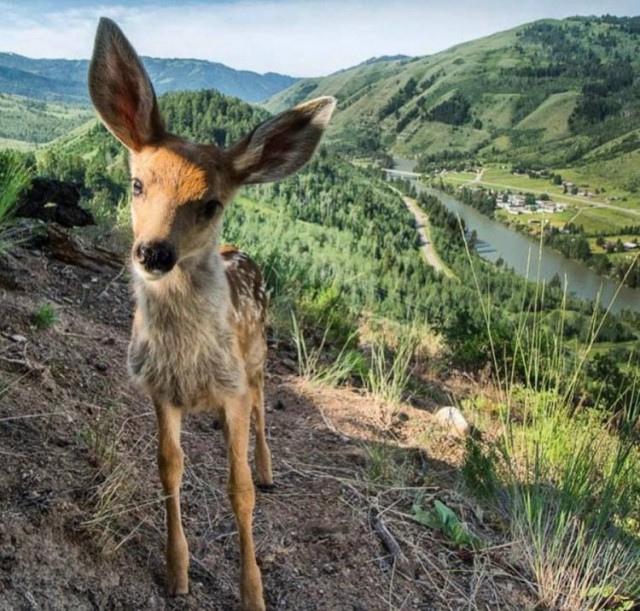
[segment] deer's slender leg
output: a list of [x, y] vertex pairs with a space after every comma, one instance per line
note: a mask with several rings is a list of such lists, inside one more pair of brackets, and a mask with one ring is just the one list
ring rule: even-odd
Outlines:
[[260, 611], [265, 609], [263, 598], [261, 574], [256, 562], [252, 531], [252, 524], [255, 494], [248, 457], [248, 447], [251, 410], [249, 393], [242, 396], [229, 399], [225, 413], [225, 423], [224, 428], [228, 454], [229, 466], [228, 493], [235, 514], [239, 535], [241, 559], [241, 608], [247, 611]]
[[271, 454], [266, 439], [263, 389], [264, 385], [264, 375], [261, 370], [254, 378], [250, 387], [250, 391], [252, 406], [254, 417], [256, 442], [255, 451], [255, 459], [257, 479], [258, 485], [268, 488], [273, 485], [273, 480], [271, 464]]
[[160, 477], [165, 495], [167, 532], [166, 553], [168, 584], [168, 591], [170, 595], [186, 594], [188, 590], [188, 577], [189, 555], [187, 542], [184, 534], [181, 520], [180, 497], [180, 489], [183, 472], [183, 452], [180, 445], [181, 419], [182, 414], [179, 408], [168, 405], [156, 405], [156, 411], [158, 423], [158, 462]]

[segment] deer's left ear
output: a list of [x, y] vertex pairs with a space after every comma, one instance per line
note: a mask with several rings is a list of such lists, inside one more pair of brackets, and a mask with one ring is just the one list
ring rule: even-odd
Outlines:
[[237, 185], [275, 181], [295, 173], [310, 160], [318, 144], [336, 106], [336, 99], [327, 95], [299, 105], [262, 123], [256, 129], [226, 152], [229, 157]]

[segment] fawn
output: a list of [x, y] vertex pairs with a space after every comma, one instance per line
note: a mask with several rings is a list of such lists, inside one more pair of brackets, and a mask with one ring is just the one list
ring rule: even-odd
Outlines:
[[266, 354], [265, 325], [266, 298], [260, 271], [249, 257], [232, 247], [218, 249], [222, 213], [240, 185], [278, 180], [299, 170], [312, 157], [337, 103], [333, 97], [322, 97], [297, 106], [264, 122], [228, 150], [191, 142], [166, 132], [152, 83], [133, 47], [115, 23], [102, 17], [97, 30], [89, 72], [89, 90], [94, 105], [103, 123], [129, 151], [132, 192], [131, 207], [134, 238], [131, 265], [136, 303], [128, 360], [131, 376], [152, 397], [158, 421], [158, 466], [166, 501], [168, 594], [187, 594], [189, 555], [180, 515], [180, 491], [183, 469], [183, 454], [180, 442], [182, 413], [200, 410], [213, 411], [223, 426], [229, 461], [228, 493], [238, 526], [241, 558], [240, 592], [242, 609], [265, 609], [261, 575], [255, 557], [252, 529], [255, 496], [248, 456], [250, 420], [253, 414], [256, 439], [255, 456], [257, 484], [268, 487], [273, 484], [270, 453], [265, 438], [263, 387]]

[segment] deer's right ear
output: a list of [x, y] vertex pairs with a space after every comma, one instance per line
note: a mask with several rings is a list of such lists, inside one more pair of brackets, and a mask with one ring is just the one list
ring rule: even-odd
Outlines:
[[146, 145], [159, 141], [165, 134], [163, 122], [151, 82], [137, 54], [118, 26], [111, 19], [101, 18], [97, 30], [92, 58], [90, 62], [88, 80], [91, 99], [101, 119], [107, 128], [130, 150], [138, 151]]

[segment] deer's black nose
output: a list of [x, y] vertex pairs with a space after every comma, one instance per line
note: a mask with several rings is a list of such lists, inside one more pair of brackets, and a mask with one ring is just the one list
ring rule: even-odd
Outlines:
[[177, 259], [175, 250], [169, 242], [163, 241], [154, 242], [142, 243], [138, 245], [135, 251], [135, 255], [137, 259], [147, 271], [152, 272], [168, 273], [174, 267]]

